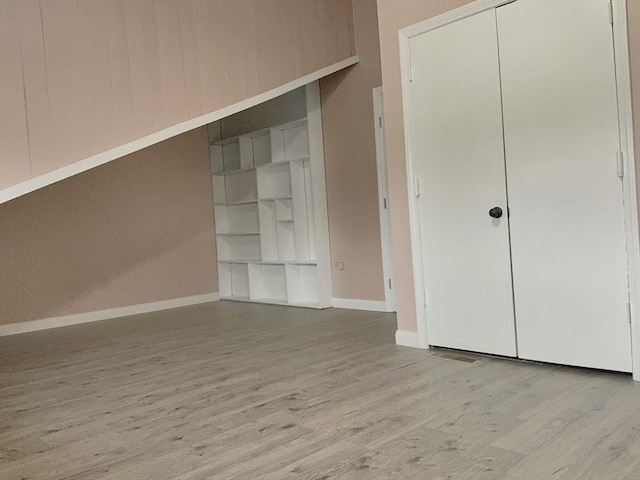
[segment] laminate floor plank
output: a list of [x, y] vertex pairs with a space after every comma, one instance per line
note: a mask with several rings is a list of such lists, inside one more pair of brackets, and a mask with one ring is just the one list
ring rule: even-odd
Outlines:
[[[640, 397], [636, 396], [637, 402], [630, 403], [632, 391], [637, 393], [636, 385], [624, 382], [620, 379], [598, 378], [593, 380], [588, 390], [579, 395], [576, 401], [578, 407], [574, 411], [583, 413], [580, 417], [570, 422], [565, 429], [561, 430], [562, 434], [549, 438], [530, 453], [526, 459], [508, 471], [511, 475], [525, 479], [538, 475], [543, 478], [558, 479], [572, 470], [580, 470], [583, 464], [596, 457], [601, 457], [604, 449], [608, 469], [600, 474], [594, 473], [592, 478], [603, 479], [614, 478], [623, 470], [615, 467], [614, 460], [623, 461], [608, 448], [613, 445], [608, 441], [623, 424], [637, 423], [637, 412], [640, 407]], [[620, 451], [637, 448], [635, 443], [640, 441], [640, 437], [636, 435], [632, 442], [617, 446]], [[614, 384], [621, 394], [609, 395]], [[585, 478], [572, 474], [565, 478]], [[584, 425], [590, 425], [586, 431]], [[624, 395], [625, 390], [630, 395]]]
[[222, 301], [208, 304], [0, 338], [0, 477], [4, 480], [361, 480], [640, 480], [640, 385], [629, 376], [567, 367], [520, 362], [444, 350], [424, 351], [394, 346], [395, 315], [339, 309], [313, 310]]
[[[622, 408], [619, 414], [627, 420], [631, 420], [640, 408], [640, 394], [637, 383], [628, 383], [626, 379], [612, 375], [601, 375], [600, 377], [590, 378], [584, 386], [561, 395], [558, 399], [547, 404], [547, 408], [520, 425], [493, 443], [495, 446], [526, 454], [532, 454], [547, 446], [556, 442], [563, 443], [574, 426], [577, 431], [581, 432], [586, 420], [597, 419], [603, 415], [602, 409], [606, 406], [620, 402]], [[610, 396], [610, 392], [618, 390], [619, 395]], [[595, 426], [595, 422], [588, 425]]]
[[580, 457], [569, 467], [560, 479], [566, 478], [570, 479], [577, 478], [585, 480], [599, 480], [603, 479], [618, 480], [623, 480], [634, 477], [636, 479], [640, 477], [640, 443], [638, 439], [640, 435], [640, 407], [632, 419], [625, 421], [609, 434], [601, 433], [597, 437], [595, 447], [589, 450], [587, 454]]

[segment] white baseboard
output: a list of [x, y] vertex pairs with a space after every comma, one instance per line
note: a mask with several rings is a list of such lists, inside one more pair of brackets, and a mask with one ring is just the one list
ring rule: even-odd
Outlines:
[[418, 336], [417, 332], [407, 331], [401, 330], [397, 330], [395, 336], [395, 340], [397, 345], [415, 348], [420, 348]]
[[333, 298], [333, 306], [337, 308], [353, 309], [358, 310], [364, 310], [382, 312], [387, 312], [386, 301], [376, 301], [355, 299]]
[[147, 303], [109, 309], [72, 315], [48, 318], [12, 324], [0, 325], [0, 336], [6, 336], [35, 331], [103, 320], [122, 317], [139, 314], [146, 313], [216, 301], [220, 299], [220, 293], [205, 294]]

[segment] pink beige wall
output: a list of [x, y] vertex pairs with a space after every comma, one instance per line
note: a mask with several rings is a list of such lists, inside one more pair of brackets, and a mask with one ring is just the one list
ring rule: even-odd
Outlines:
[[357, 46], [360, 62], [354, 66], [320, 80], [323, 124], [331, 256], [333, 262], [344, 262], [344, 269], [340, 270], [333, 265], [333, 296], [341, 298], [384, 301], [384, 293], [378, 201], [376, 159], [372, 94], [372, 89], [381, 85], [380, 55], [376, 5], [373, 0], [353, 0]]
[[0, 5], [0, 188], [11, 186], [179, 123], [241, 101], [352, 56], [354, 52], [351, 0], [1, 0]]
[[6, 203], [0, 206], [0, 324], [4, 324], [86, 312], [214, 292], [218, 292], [207, 133], [204, 126], [107, 164]]
[[[214, 292], [218, 290], [207, 137], [205, 127], [184, 134], [53, 185], [0, 205], [0, 324], [12, 323], [87, 312]], [[322, 81], [327, 167], [334, 174], [328, 179], [330, 208], [331, 249], [346, 262], [344, 275], [336, 275], [334, 296], [372, 300], [383, 300], [372, 103], [371, 89], [381, 84], [375, 3], [369, 0], [357, 0], [359, 47], [362, 53], [362, 63], [344, 75], [332, 77]], [[239, 113], [228, 121], [225, 129], [247, 128]], [[107, 128], [126, 130], [118, 121]], [[257, 114], [261, 122], [273, 111]], [[344, 204], [356, 207], [345, 214]], [[101, 132], [88, 128], [91, 135], [98, 136]], [[123, 123], [132, 128], [130, 118]], [[121, 105], [114, 96], [114, 106]]]
[[[397, 289], [398, 330], [416, 331], [417, 327], [416, 322], [407, 197], [407, 189], [400, 67], [398, 33], [401, 29], [471, 2], [470, 0], [377, 0], [380, 37], [382, 70], [389, 179], [394, 244], [393, 249], [394, 265]], [[640, 0], [628, 0], [634, 106], [636, 153], [640, 150]], [[640, 155], [636, 154], [636, 167], [640, 175]]]

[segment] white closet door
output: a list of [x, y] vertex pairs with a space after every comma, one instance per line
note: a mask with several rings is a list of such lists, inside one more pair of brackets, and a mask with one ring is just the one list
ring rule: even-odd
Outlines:
[[623, 371], [631, 371], [630, 327], [627, 321], [627, 278], [623, 210], [622, 182], [617, 176], [616, 153], [619, 148], [612, 32], [608, 12], [608, 0], [520, 0], [497, 9], [509, 196], [515, 301], [519, 356], [528, 359]]
[[[434, 345], [512, 356], [516, 355], [510, 268], [500, 91], [495, 12], [492, 10], [437, 29], [412, 39], [410, 47], [413, 71], [414, 157], [420, 180], [420, 210], [426, 290], [428, 341]], [[490, 218], [488, 211], [493, 207], [501, 207], [505, 214], [499, 219]]]

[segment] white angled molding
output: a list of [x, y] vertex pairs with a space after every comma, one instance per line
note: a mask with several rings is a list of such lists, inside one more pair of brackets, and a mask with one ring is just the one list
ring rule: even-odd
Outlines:
[[387, 312], [387, 306], [385, 301], [379, 301], [365, 300], [355, 299], [333, 298], [333, 307], [338, 308], [372, 311], [383, 312]]
[[6, 336], [36, 331], [104, 320], [164, 310], [216, 301], [220, 299], [219, 292], [172, 299], [123, 307], [109, 309], [72, 315], [48, 318], [12, 324], [0, 325], [0, 336]]
[[311, 73], [268, 91], [234, 104], [212, 112], [172, 126], [160, 131], [101, 153], [73, 163], [13, 186], [0, 190], [0, 204], [4, 203], [26, 194], [109, 162], [140, 150], [175, 136], [216, 121], [277, 97], [355, 64], [359, 61], [359, 56], [355, 55], [342, 61]]
[[396, 330], [395, 337], [395, 341], [397, 346], [402, 346], [421, 349], [425, 348], [420, 345], [419, 337], [417, 332], [408, 331], [402, 330]]

